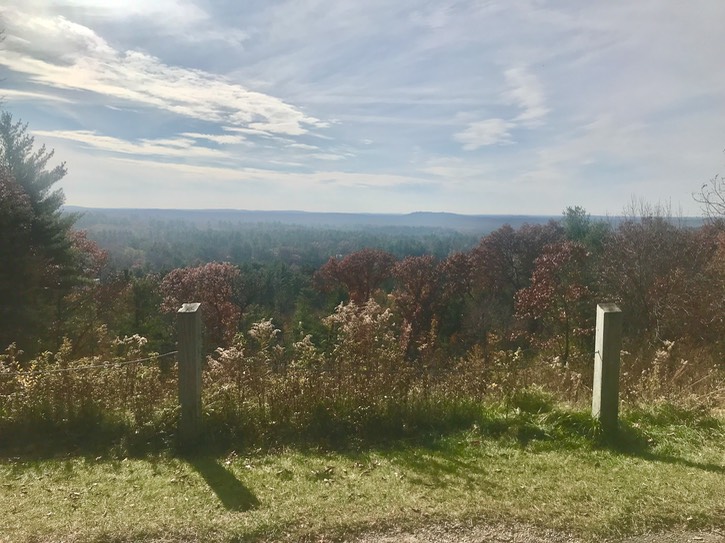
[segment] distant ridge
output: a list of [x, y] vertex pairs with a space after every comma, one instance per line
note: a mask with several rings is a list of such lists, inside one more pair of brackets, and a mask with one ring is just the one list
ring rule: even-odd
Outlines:
[[[186, 209], [87, 208], [78, 206], [64, 206], [64, 212], [79, 213], [81, 217], [77, 224], [81, 228], [115, 229], [135, 223], [148, 223], [155, 221], [184, 223], [199, 228], [225, 228], [236, 225], [271, 224], [292, 225], [316, 228], [349, 229], [371, 228], [436, 229], [446, 229], [468, 234], [485, 235], [507, 224], [515, 228], [528, 224], [544, 224], [552, 220], [561, 220], [563, 215], [466, 215], [444, 212], [429, 212], [421, 211], [404, 214], [313, 212], [290, 210], [263, 211], [255, 210], [212, 209], [197, 210]], [[698, 217], [673, 217], [672, 221], [688, 227], [700, 227], [704, 220]], [[616, 225], [623, 217], [592, 216], [592, 219], [610, 222]]]
[[153, 220], [190, 222], [198, 226], [215, 227], [222, 223], [272, 223], [318, 227], [350, 228], [377, 227], [439, 228], [474, 233], [486, 233], [494, 230], [505, 224], [516, 227], [526, 223], [533, 224], [541, 224], [553, 219], [560, 219], [560, 216], [502, 215], [463, 215], [445, 212], [426, 212], [422, 211], [405, 214], [355, 213], [288, 211], [266, 211], [219, 209], [197, 210], [169, 209], [142, 209], [88, 208], [76, 206], [65, 206], [64, 211], [71, 213], [80, 213], [82, 216], [79, 222], [80, 227], [98, 224], [105, 218], [114, 223], [129, 221], [147, 222]]

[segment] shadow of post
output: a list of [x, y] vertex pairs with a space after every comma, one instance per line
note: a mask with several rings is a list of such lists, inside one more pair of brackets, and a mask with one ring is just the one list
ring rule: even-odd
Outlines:
[[631, 425], [621, 422], [617, 431], [611, 436], [601, 439], [598, 445], [603, 448], [625, 456], [638, 458], [652, 462], [658, 462], [715, 473], [725, 474], [725, 466], [713, 463], [697, 462], [667, 454], [660, 453], [653, 451], [644, 433]]
[[222, 503], [227, 510], [241, 512], [256, 508], [260, 503], [256, 496], [216, 459], [208, 457], [190, 457], [185, 460], [200, 474]]

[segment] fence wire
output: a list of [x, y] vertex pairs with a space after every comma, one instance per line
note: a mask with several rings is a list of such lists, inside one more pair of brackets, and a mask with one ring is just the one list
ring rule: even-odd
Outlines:
[[80, 366], [42, 370], [26, 371], [22, 370], [6, 372], [0, 371], [0, 377], [9, 376], [30, 376], [69, 372], [82, 371], [96, 369], [117, 369], [126, 366], [160, 359], [172, 356], [178, 354], [178, 351], [172, 351], [167, 353], [155, 355], [129, 361], [117, 362], [105, 361], [100, 364], [84, 365]]

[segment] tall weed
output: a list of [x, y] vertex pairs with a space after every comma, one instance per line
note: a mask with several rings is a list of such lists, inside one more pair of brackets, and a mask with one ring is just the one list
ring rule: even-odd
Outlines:
[[[573, 349], [565, 365], [553, 354], [505, 348], [505, 343], [490, 339], [487, 351], [475, 346], [458, 358], [448, 359], [432, 343], [412, 361], [401, 343], [399, 325], [391, 311], [372, 300], [363, 305], [341, 304], [323, 322], [326, 336], [318, 344], [310, 334], [285, 346], [280, 332], [271, 319], [259, 320], [245, 334], [238, 334], [230, 346], [218, 349], [206, 359], [203, 374], [203, 403], [207, 444], [233, 448], [278, 446], [292, 443], [333, 447], [442, 433], [484, 424], [492, 431], [498, 423], [485, 422], [490, 406], [500, 406], [516, 420], [532, 427], [519, 435], [524, 442], [541, 434], [532, 420], [547, 416], [562, 402], [585, 407], [591, 400], [593, 355]], [[178, 414], [177, 373], [173, 359], [157, 359], [140, 335], [112, 338], [99, 329], [99, 355], [72, 360], [72, 345], [66, 340], [56, 353], [44, 352], [28, 363], [21, 363], [22, 355], [13, 345], [0, 356], [0, 447], [44, 446], [49, 439], [84, 447], [96, 442], [119, 445], [128, 450], [143, 450], [151, 446], [167, 446], [173, 442]], [[672, 342], [664, 342], [655, 350], [622, 353], [621, 396], [625, 405], [675, 404], [686, 410], [698, 406], [706, 410], [725, 405], [725, 367], [707, 355]]]

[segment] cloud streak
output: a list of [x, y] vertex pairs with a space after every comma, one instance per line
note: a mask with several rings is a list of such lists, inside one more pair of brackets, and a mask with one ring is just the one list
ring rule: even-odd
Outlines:
[[505, 94], [507, 101], [519, 107], [523, 111], [512, 121], [521, 123], [526, 126], [531, 127], [535, 127], [542, 121], [549, 111], [545, 104], [545, 98], [541, 84], [537, 77], [532, 74], [524, 67], [509, 68], [505, 72], [505, 78], [509, 88]]
[[99, 134], [94, 131], [67, 131], [63, 130], [55, 131], [34, 130], [32, 135], [41, 137], [66, 140], [82, 144], [88, 148], [99, 150], [114, 154], [176, 158], [225, 158], [229, 155], [222, 151], [195, 144], [195, 139], [206, 139], [211, 136], [187, 134], [192, 137], [183, 137], [151, 140], [146, 138], [136, 142]]
[[512, 142], [510, 130], [516, 125], [503, 119], [495, 118], [470, 123], [467, 128], [460, 132], [455, 134], [454, 138], [463, 144], [463, 149], [468, 151], [475, 150], [481, 147], [489, 146], [497, 144], [507, 144]]
[[169, 65], [155, 57], [138, 50], [118, 51], [91, 29], [73, 22], [62, 16], [36, 16], [11, 8], [4, 13], [8, 26], [8, 51], [0, 58], [0, 62], [12, 71], [24, 74], [36, 84], [51, 88], [90, 92], [137, 106], [146, 106], [205, 121], [220, 123], [287, 136], [303, 135], [314, 129], [325, 128], [328, 124], [273, 96], [250, 90], [224, 77], [201, 70]]
[[543, 91], [539, 80], [525, 66], [516, 66], [503, 71], [507, 89], [502, 93], [501, 102], [506, 105], [512, 105], [521, 110], [519, 114], [510, 119], [494, 118], [471, 122], [465, 128], [454, 135], [454, 139], [463, 144], [463, 150], [470, 151], [489, 146], [516, 143], [512, 133], [516, 129], [521, 128], [534, 129], [542, 125], [545, 118], [550, 110], [546, 105]]

